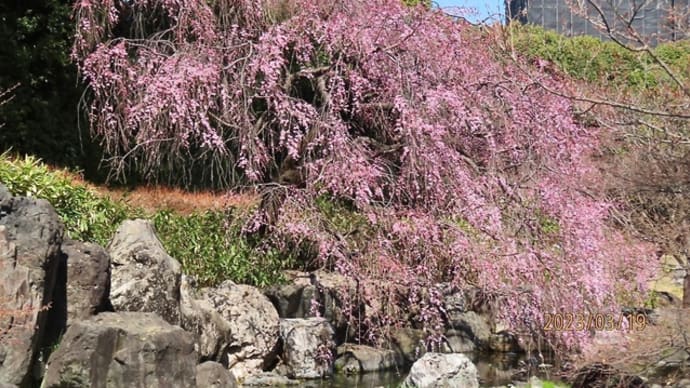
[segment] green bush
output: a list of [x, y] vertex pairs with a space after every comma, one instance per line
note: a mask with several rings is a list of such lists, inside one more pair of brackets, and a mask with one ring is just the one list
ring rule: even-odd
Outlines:
[[106, 245], [112, 237], [116, 229], [123, 220], [136, 217], [142, 213], [122, 203], [100, 197], [93, 191], [84, 186], [74, 184], [64, 171], [50, 171], [47, 166], [34, 157], [28, 156], [21, 159], [11, 159], [6, 152], [0, 156], [0, 183], [4, 184], [13, 195], [27, 196], [44, 199], [51, 203], [65, 225], [67, 235], [73, 239]]
[[[662, 44], [655, 48], [654, 53], [672, 69], [677, 76], [681, 78], [681, 82], [683, 82], [687, 85], [690, 75], [690, 40], [684, 40], [675, 42], [667, 43]], [[661, 77], [668, 81], [667, 75], [661, 72]]]
[[[515, 49], [529, 58], [540, 58], [552, 62], [563, 72], [575, 78], [591, 82], [600, 82], [627, 87], [638, 90], [662, 86], [666, 87], [671, 86], [669, 77], [650, 55], [631, 51], [614, 42], [601, 40], [590, 36], [567, 37], [538, 26], [512, 24], [510, 29]], [[690, 63], [690, 40], [663, 44], [654, 49], [654, 53], [670, 67], [677, 74], [687, 77]]]
[[336, 200], [329, 196], [324, 195], [317, 198], [315, 202], [316, 207], [326, 223], [328, 228], [335, 232], [345, 236], [364, 231], [369, 227], [369, 223], [364, 215], [356, 211], [350, 206], [342, 201]]
[[168, 253], [180, 261], [185, 273], [193, 275], [202, 286], [214, 285], [228, 279], [236, 282], [264, 286], [282, 281], [282, 271], [290, 263], [276, 251], [269, 249], [262, 249], [249, 243], [241, 234], [242, 217], [236, 217], [231, 207], [227, 212], [215, 211], [207, 211], [186, 216], [176, 214], [168, 210], [158, 211], [153, 218], [159, 235]]

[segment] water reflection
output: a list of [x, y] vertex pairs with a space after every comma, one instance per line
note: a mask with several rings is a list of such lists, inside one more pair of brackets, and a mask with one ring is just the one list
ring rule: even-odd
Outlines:
[[[541, 378], [547, 378], [551, 380], [557, 380], [544, 371], [538, 372], [535, 365], [539, 363], [534, 359], [530, 360], [525, 354], [509, 353], [493, 353], [489, 354], [477, 353], [466, 353], [477, 367], [479, 376], [480, 387], [488, 387], [506, 385], [517, 380], [525, 381], [533, 374]], [[384, 372], [350, 376], [342, 375], [337, 375], [327, 380], [304, 381], [295, 387], [314, 388], [392, 388], [397, 387], [404, 381], [409, 369], [397, 371], [393, 370]], [[535, 367], [528, 370], [530, 365]]]
[[332, 377], [332, 379], [307, 382], [303, 382], [299, 387], [318, 388], [379, 388], [377, 387], [393, 388], [398, 387], [404, 380], [408, 371], [392, 371], [367, 373], [362, 375], [344, 375], [340, 374]]

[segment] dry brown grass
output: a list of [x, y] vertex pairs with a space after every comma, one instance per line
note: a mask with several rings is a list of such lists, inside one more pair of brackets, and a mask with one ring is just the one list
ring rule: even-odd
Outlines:
[[93, 190], [103, 197], [108, 197], [114, 200], [119, 200], [152, 213], [158, 210], [166, 209], [184, 215], [207, 210], [221, 210], [228, 207], [236, 207], [242, 209], [247, 209], [258, 205], [260, 198], [256, 191], [235, 192], [231, 191], [187, 191], [177, 188], [158, 185], [144, 185], [133, 188], [124, 188], [105, 185], [99, 185], [86, 181], [80, 174], [69, 172], [54, 166], [49, 166], [50, 170], [62, 175], [76, 184], [83, 185]]
[[254, 192], [241, 193], [227, 192], [222, 193], [207, 191], [190, 192], [179, 189], [162, 186], [142, 186], [134, 189], [117, 189], [102, 187], [95, 187], [98, 192], [117, 200], [122, 200], [134, 206], [142, 208], [149, 212], [164, 209], [169, 209], [181, 214], [189, 214], [200, 211], [209, 210], [221, 210], [231, 206], [246, 209], [258, 204], [260, 197]]

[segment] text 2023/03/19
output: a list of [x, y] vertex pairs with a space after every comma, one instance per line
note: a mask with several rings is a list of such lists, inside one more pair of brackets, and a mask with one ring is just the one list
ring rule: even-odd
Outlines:
[[544, 331], [580, 331], [587, 330], [604, 331], [621, 330], [640, 331], [645, 329], [648, 324], [648, 318], [646, 314], [642, 313], [635, 313], [627, 314], [576, 312], [560, 312], [558, 313], [546, 313], [544, 316]]

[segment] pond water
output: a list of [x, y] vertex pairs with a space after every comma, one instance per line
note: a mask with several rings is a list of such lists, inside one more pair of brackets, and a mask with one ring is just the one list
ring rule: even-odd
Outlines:
[[304, 382], [298, 387], [319, 388], [379, 388], [377, 387], [393, 388], [398, 387], [404, 380], [407, 374], [407, 370], [403, 371], [396, 371], [377, 372], [360, 375], [351, 375], [351, 376], [339, 374], [329, 379], [314, 381]]
[[[489, 354], [473, 353], [468, 355], [478, 368], [480, 387], [489, 387], [509, 384], [515, 380], [513, 376], [528, 362], [526, 354], [506, 353], [499, 353]], [[390, 388], [398, 387], [404, 380], [408, 372], [407, 370], [395, 370], [354, 376], [338, 375], [326, 380], [321, 380], [304, 382], [298, 387], [313, 388], [377, 388], [381, 387]], [[534, 369], [531, 374], [554, 381], [559, 381], [556, 377], [545, 372], [538, 373]], [[527, 380], [527, 374], [519, 380]]]

